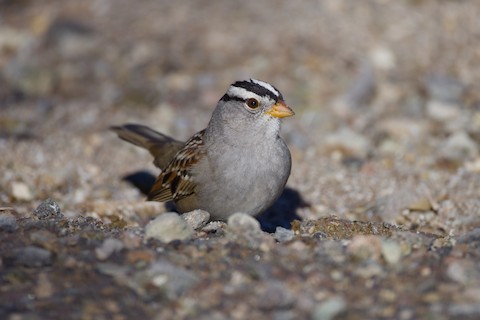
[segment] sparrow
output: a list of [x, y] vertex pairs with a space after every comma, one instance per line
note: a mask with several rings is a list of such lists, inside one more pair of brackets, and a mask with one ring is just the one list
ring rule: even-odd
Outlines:
[[279, 90], [269, 83], [253, 79], [234, 82], [217, 103], [207, 127], [193, 135], [187, 142], [181, 142], [143, 125], [129, 124], [110, 127], [120, 138], [148, 150], [154, 156], [154, 163], [161, 171], [148, 195], [147, 201], [174, 202], [180, 213], [201, 209], [210, 213], [212, 220], [226, 220], [234, 213], [240, 212], [255, 216], [269, 208], [282, 193], [291, 171], [291, 157], [288, 147], [279, 134], [282, 118], [293, 116], [294, 112], [285, 102]]

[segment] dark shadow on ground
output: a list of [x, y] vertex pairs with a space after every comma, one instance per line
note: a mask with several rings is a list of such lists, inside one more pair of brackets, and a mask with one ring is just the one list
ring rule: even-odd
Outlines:
[[276, 202], [266, 211], [257, 217], [261, 225], [263, 231], [270, 232], [275, 232], [276, 227], [282, 227], [287, 229], [291, 229], [291, 222], [295, 220], [302, 220], [296, 213], [298, 209], [308, 207], [309, 205], [302, 197], [300, 193], [294, 189], [286, 187]]
[[126, 175], [121, 179], [129, 183], [135, 187], [146, 196], [147, 196], [156, 179], [154, 175], [147, 171], [138, 171], [131, 174]]
[[[287, 187], [279, 198], [268, 210], [257, 217], [257, 218], [261, 225], [263, 231], [270, 232], [275, 232], [277, 227], [282, 227], [287, 229], [291, 229], [291, 222], [294, 220], [302, 220], [296, 213], [298, 209], [310, 206], [302, 197], [298, 191]], [[138, 171], [123, 177], [123, 180], [126, 181], [141, 191], [144, 195], [148, 195], [151, 188], [155, 181], [156, 177], [148, 171]], [[166, 205], [168, 211], [169, 210], [176, 211], [173, 203], [169, 201]]]

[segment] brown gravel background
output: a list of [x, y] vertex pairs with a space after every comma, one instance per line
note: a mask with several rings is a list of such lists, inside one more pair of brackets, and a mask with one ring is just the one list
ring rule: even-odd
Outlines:
[[[475, 0], [244, 1], [238, 2], [215, 1], [39, 0], [0, 0], [0, 317], [10, 319], [103, 319], [158, 318], [232, 319], [257, 318], [280, 319], [387, 319], [480, 319], [480, 7]], [[283, 135], [292, 153], [293, 165], [288, 194], [274, 207], [269, 226], [289, 224], [284, 215], [295, 213], [302, 222], [294, 224], [293, 232], [280, 229], [273, 234], [257, 231], [255, 224], [242, 231], [233, 224], [198, 229], [189, 239], [164, 243], [157, 241], [142, 242], [144, 224], [167, 210], [163, 204], [145, 203], [141, 192], [121, 178], [142, 170], [157, 174], [147, 153], [118, 139], [107, 127], [132, 121], [145, 124], [183, 140], [206, 125], [215, 104], [232, 81], [250, 77], [265, 80], [279, 88], [297, 115], [284, 121]], [[63, 215], [47, 219], [33, 210], [49, 197], [58, 204]]]

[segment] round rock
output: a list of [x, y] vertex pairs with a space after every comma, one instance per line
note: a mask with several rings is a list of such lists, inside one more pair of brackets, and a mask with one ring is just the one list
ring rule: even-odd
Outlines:
[[238, 231], [247, 231], [251, 232], [252, 231], [256, 231], [260, 232], [261, 230], [260, 223], [256, 219], [251, 216], [244, 213], [235, 213], [228, 218], [228, 226], [231, 230]]
[[3, 231], [12, 232], [16, 230], [17, 228], [17, 222], [15, 216], [8, 212], [4, 212], [0, 213], [0, 230]]
[[455, 133], [454, 133], [446, 140], [444, 144], [441, 148], [441, 154], [446, 158], [450, 160], [457, 161], [463, 161], [473, 157], [477, 156], [479, 152], [477, 144], [469, 135], [466, 131], [460, 131]]
[[278, 242], [285, 242], [290, 240], [294, 238], [294, 233], [292, 230], [286, 229], [282, 227], [278, 226], [273, 236]]
[[124, 247], [124, 245], [122, 241], [117, 239], [112, 238], [108, 238], [106, 239], [105, 239], [101, 246], [97, 247], [95, 250], [95, 252], [97, 259], [101, 260], [105, 260], [109, 258], [112, 254], [121, 251]]
[[38, 217], [39, 219], [56, 218], [61, 218], [62, 216], [61, 211], [59, 206], [55, 201], [50, 198], [49, 198], [40, 203], [40, 204], [34, 211], [34, 215]]
[[51, 265], [53, 261], [53, 257], [51, 252], [45, 249], [33, 246], [27, 246], [27, 247], [16, 249], [14, 252], [14, 258], [15, 264], [19, 265], [23, 265], [29, 267], [40, 267], [44, 266]]
[[159, 240], [163, 242], [170, 242], [176, 240], [186, 240], [191, 239], [193, 234], [193, 230], [191, 226], [183, 219], [177, 214], [172, 212], [168, 212], [161, 215], [148, 223], [145, 227], [145, 240], [151, 238]]
[[33, 197], [32, 193], [28, 185], [22, 182], [12, 182], [11, 187], [11, 193], [13, 197], [17, 200], [22, 201], [30, 201], [34, 198]]
[[193, 211], [182, 214], [181, 218], [182, 217], [192, 229], [197, 230], [205, 226], [210, 219], [210, 214], [206, 211], [199, 209]]

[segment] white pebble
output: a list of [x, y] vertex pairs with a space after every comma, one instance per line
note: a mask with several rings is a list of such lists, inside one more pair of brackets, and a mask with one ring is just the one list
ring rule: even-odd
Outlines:
[[145, 227], [145, 240], [151, 238], [159, 240], [163, 242], [170, 242], [176, 240], [187, 240], [192, 238], [193, 232], [192, 227], [187, 224], [185, 220], [181, 218], [178, 214], [171, 212], [161, 214], [161, 215], [148, 223]]
[[12, 182], [11, 187], [11, 191], [12, 195], [16, 200], [23, 201], [29, 201], [33, 199], [33, 196], [29, 186], [22, 182]]

